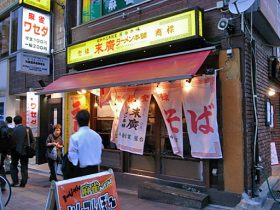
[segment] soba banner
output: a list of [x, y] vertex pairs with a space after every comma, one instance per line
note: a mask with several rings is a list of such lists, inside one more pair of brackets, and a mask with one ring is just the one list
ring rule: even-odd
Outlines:
[[136, 87], [124, 87], [120, 88], [111, 88], [110, 92], [111, 98], [111, 99], [109, 102], [111, 108], [114, 114], [114, 119], [112, 125], [111, 136], [110, 140], [117, 145], [118, 145], [117, 140], [117, 134], [119, 122], [119, 117], [123, 106], [125, 102], [129, 97], [129, 96], [134, 95], [136, 89], [134, 88]]
[[[182, 90], [183, 96], [183, 104], [185, 116], [186, 117], [188, 133], [191, 147], [191, 156], [198, 158], [209, 159], [222, 158], [220, 142], [218, 130], [217, 119], [217, 113], [216, 90], [216, 75], [212, 75], [208, 76], [197, 77], [193, 78], [191, 82], [191, 88], [185, 89]], [[182, 83], [186, 83], [186, 81], [182, 81]]]
[[181, 83], [175, 82], [177, 83], [160, 83], [154, 90], [153, 94], [158, 104], [165, 122], [167, 129], [169, 137], [170, 142], [172, 147], [173, 153], [182, 157], [183, 157], [183, 139], [182, 114], [181, 91]]
[[118, 132], [118, 147], [120, 150], [142, 155], [144, 150], [144, 146], [146, 134], [149, 106], [151, 98], [151, 86], [144, 86], [136, 89], [135, 94], [131, 95], [127, 98], [125, 103], [122, 108], [119, 119]]
[[110, 171], [106, 171], [90, 175], [75, 178], [61, 181], [57, 182], [53, 182], [48, 195], [48, 201], [47, 199], [45, 210], [52, 210], [56, 209], [69, 210], [80, 210], [85, 209], [92, 210], [96, 209], [121, 210], [120, 206], [117, 191], [114, 175], [112, 170], [108, 170]]

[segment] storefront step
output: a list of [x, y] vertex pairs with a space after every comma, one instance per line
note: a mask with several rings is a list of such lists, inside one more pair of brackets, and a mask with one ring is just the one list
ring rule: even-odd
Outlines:
[[187, 207], [196, 208], [200, 209], [208, 205], [209, 200], [209, 196], [206, 194], [202, 193], [197, 190], [192, 190], [182, 189], [175, 187], [164, 185], [157, 183], [148, 182], [144, 182], [144, 183], [138, 186], [138, 197], [142, 199], [146, 199], [164, 203], [170, 204]]

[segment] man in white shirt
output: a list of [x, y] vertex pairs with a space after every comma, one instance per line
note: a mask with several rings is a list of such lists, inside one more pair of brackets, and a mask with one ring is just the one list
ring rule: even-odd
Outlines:
[[99, 134], [92, 130], [88, 127], [90, 116], [89, 112], [86, 110], [82, 110], [77, 113], [76, 117], [79, 127], [78, 131], [71, 136], [70, 139], [68, 153], [68, 160], [75, 166], [79, 166], [75, 173], [75, 177], [87, 175], [98, 172], [98, 167], [101, 162], [102, 149], [103, 149], [102, 139]]

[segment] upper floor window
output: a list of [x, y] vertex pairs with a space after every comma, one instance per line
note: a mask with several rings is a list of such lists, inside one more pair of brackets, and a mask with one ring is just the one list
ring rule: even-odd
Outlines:
[[3, 57], [8, 55], [9, 53], [9, 39], [10, 23], [10, 18], [8, 17], [0, 21], [0, 57]]
[[85, 23], [100, 17], [111, 13], [122, 9], [126, 7], [146, 1], [147, 0], [82, 0], [82, 23]]

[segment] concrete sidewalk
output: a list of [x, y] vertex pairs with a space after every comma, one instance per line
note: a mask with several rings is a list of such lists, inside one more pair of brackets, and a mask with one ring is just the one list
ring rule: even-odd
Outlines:
[[[25, 188], [16, 187], [12, 189], [12, 196], [10, 202], [4, 210], [26, 209], [31, 210], [44, 210], [46, 204], [48, 192], [50, 187], [50, 183], [48, 180], [48, 174], [43, 171], [36, 171], [32, 168], [29, 172], [29, 179], [27, 184]], [[133, 192], [132, 190], [118, 189], [118, 193], [120, 204], [122, 210], [144, 210], [142, 209], [151, 210], [194, 210], [194, 209], [165, 204], [146, 200], [138, 199], [137, 192]], [[204, 209], [207, 210], [215, 210], [219, 209], [228, 210], [229, 208], [217, 206], [210, 206]], [[8, 175], [8, 180], [11, 177]]]
[[[39, 210], [44, 210], [47, 199], [48, 192], [50, 187], [50, 182], [48, 181], [49, 173], [48, 164], [36, 165], [35, 162], [31, 160], [29, 166], [29, 178], [28, 183], [25, 188], [21, 188], [17, 187], [13, 189], [11, 201], [5, 209], [8, 210], [20, 209]], [[165, 204], [142, 199], [139, 199], [137, 195], [138, 185], [142, 183], [148, 179], [145, 177], [137, 176], [137, 179], [132, 179], [131, 175], [123, 173], [115, 173], [116, 180], [118, 193], [121, 207], [122, 210], [144, 210], [142, 209], [151, 210], [168, 210], [172, 209], [177, 210], [193, 210], [195, 209]], [[210, 205], [203, 209], [206, 210], [229, 210], [234, 208], [229, 208], [224, 206]], [[273, 175], [279, 175], [280, 166], [277, 170], [273, 170]], [[62, 177], [57, 176], [61, 181]], [[10, 179], [10, 175], [7, 175], [8, 179]]]
[[[21, 188], [17, 187], [12, 189], [12, 197], [10, 202], [4, 210], [24, 209], [35, 210], [41, 210], [45, 209], [47, 198], [48, 193], [50, 186], [50, 182], [48, 181], [49, 173], [48, 164], [36, 165], [35, 162], [31, 160], [29, 166], [29, 178], [28, 183], [25, 188]], [[116, 180], [118, 193], [121, 207], [122, 210], [144, 210], [142, 209], [151, 210], [193, 210], [195, 209], [165, 204], [142, 199], [139, 199], [137, 195], [138, 185], [142, 183], [148, 179], [147, 177], [138, 176], [135, 180], [131, 175], [123, 173], [115, 173]], [[234, 208], [229, 208], [224, 206], [210, 205], [202, 210], [229, 210]], [[279, 168], [273, 170], [273, 175], [275, 176], [279, 175]], [[10, 179], [10, 175], [7, 175], [7, 178]], [[62, 177], [57, 176], [61, 181]]]

